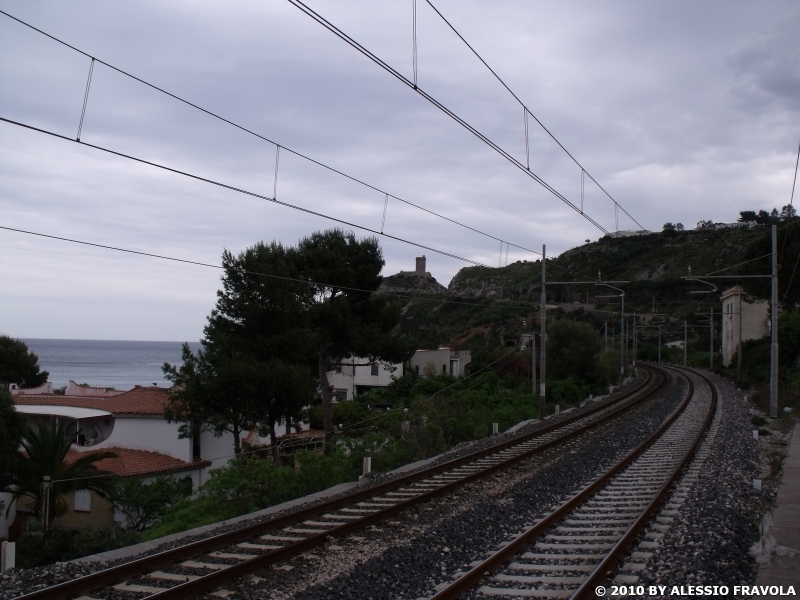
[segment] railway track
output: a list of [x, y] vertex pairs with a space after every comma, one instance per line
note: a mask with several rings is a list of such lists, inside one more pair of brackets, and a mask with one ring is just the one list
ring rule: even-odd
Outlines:
[[561, 421], [409, 475], [268, 520], [127, 563], [74, 580], [20, 596], [19, 600], [58, 600], [80, 596], [85, 600], [120, 592], [161, 600], [194, 597], [207, 592], [224, 598], [229, 592], [219, 587], [230, 581], [282, 562], [328, 542], [385, 520], [411, 507], [454, 490], [540, 452], [584, 435], [622, 415], [630, 408], [658, 394], [669, 378], [658, 367], [642, 367], [646, 374], [643, 381], [632, 389]]
[[[521, 598], [569, 598], [576, 600], [595, 597], [604, 584], [647, 526], [651, 517], [668, 495], [673, 485], [692, 458], [712, 420], [718, 403], [716, 390], [711, 382], [701, 374], [681, 369], [672, 369], [687, 379], [689, 388], [681, 404], [657, 431], [641, 445], [583, 489], [536, 523], [527, 528], [460, 577], [434, 594], [429, 600], [455, 599], [479, 586], [470, 596], [477, 598], [492, 597]], [[655, 548], [659, 532], [653, 531], [637, 548]], [[693, 378], [699, 379], [709, 389], [696, 394]], [[648, 559], [647, 552], [639, 551], [632, 560]]]

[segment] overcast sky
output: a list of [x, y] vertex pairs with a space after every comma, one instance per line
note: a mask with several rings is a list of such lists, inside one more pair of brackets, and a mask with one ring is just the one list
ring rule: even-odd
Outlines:
[[[551, 2], [434, 0], [437, 7], [595, 179], [645, 228], [659, 231], [664, 222], [734, 221], [741, 210], [780, 207], [789, 202], [800, 129], [800, 6], [795, 2]], [[521, 246], [556, 254], [604, 234], [432, 105], [284, 0], [241, 2], [0, 1], [1, 9], [111, 64], [219, 114], [270, 139], [404, 199]], [[260, 240], [293, 244], [309, 233], [336, 225], [330, 221], [0, 122], [0, 225], [218, 265], [223, 248], [237, 252]], [[0, 331], [18, 337], [197, 341], [215, 300], [219, 271], [91, 248], [0, 230]], [[237, 130], [98, 64], [94, 71], [81, 140], [272, 197], [276, 146]], [[0, 14], [0, 116], [76, 138], [90, 60]], [[523, 110], [423, 1], [418, 0], [418, 85], [522, 162], [526, 161]], [[280, 156], [277, 199], [380, 231], [385, 197], [283, 151]], [[308, 1], [309, 5], [403, 74], [412, 77], [412, 0]], [[497, 242], [390, 199], [385, 232], [489, 265], [538, 258], [512, 247], [507, 258]], [[530, 119], [530, 169], [576, 204], [581, 202], [581, 171]], [[613, 204], [586, 178], [584, 210], [609, 231], [616, 229]], [[420, 249], [382, 237], [387, 275], [413, 266]], [[426, 251], [429, 270], [444, 285], [467, 263]], [[639, 228], [620, 212], [619, 229]]]

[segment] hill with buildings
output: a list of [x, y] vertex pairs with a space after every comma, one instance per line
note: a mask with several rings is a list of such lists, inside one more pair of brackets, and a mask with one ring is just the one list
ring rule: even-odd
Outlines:
[[[619, 293], [607, 287], [595, 285], [599, 281], [625, 281], [615, 286], [624, 288], [626, 312], [665, 314], [675, 320], [697, 320], [693, 313], [720, 309], [719, 297], [722, 290], [735, 284], [736, 280], [711, 280], [717, 288], [681, 277], [710, 274], [724, 269], [725, 274], [765, 274], [770, 272], [771, 230], [768, 224], [753, 223], [722, 224], [702, 223], [700, 228], [688, 231], [670, 228], [658, 233], [603, 237], [597, 242], [581, 245], [547, 261], [547, 280], [551, 282], [580, 281], [593, 283], [568, 285], [554, 284], [547, 287], [548, 305], [556, 305], [566, 312], [590, 313], [601, 319], [619, 315], [620, 306], [617, 298], [602, 297]], [[414, 296], [403, 300], [403, 318], [398, 330], [417, 341], [420, 347], [450, 346], [476, 349], [508, 344], [522, 332], [524, 319], [526, 329], [537, 323], [541, 291], [541, 261], [519, 261], [502, 268], [467, 267], [459, 271], [446, 289], [425, 273], [405, 272], [386, 279], [384, 290]], [[779, 251], [783, 267], [779, 275], [781, 295], [791, 307], [800, 300], [800, 278], [790, 286], [791, 275], [800, 253], [800, 221], [793, 219], [788, 222], [779, 221]], [[769, 299], [769, 279], [742, 279], [741, 283], [751, 298]]]

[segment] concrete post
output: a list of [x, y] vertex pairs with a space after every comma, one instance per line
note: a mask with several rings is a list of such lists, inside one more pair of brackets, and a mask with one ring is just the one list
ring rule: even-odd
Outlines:
[[371, 472], [371, 458], [370, 456], [367, 456], [363, 457], [363, 471], [362, 475], [365, 476]]
[[49, 527], [50, 490], [51, 486], [51, 476], [43, 476], [43, 480], [41, 485], [43, 500], [43, 526], [44, 532], [47, 532]]
[[15, 542], [3, 541], [0, 550], [0, 573], [5, 573], [15, 568]]
[[498, 434], [499, 430], [499, 424], [497, 423], [492, 423], [492, 435], [494, 435]]

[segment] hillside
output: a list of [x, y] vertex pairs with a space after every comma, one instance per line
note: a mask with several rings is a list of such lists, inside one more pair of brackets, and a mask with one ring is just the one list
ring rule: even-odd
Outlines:
[[[704, 294], [690, 293], [712, 289], [702, 283], [683, 280], [682, 276], [707, 274], [768, 254], [771, 250], [769, 226], [760, 225], [750, 228], [703, 229], [679, 232], [664, 232], [625, 238], [608, 237], [571, 249], [548, 261], [548, 281], [597, 281], [599, 273], [604, 281], [619, 280], [629, 282], [617, 285], [626, 292], [626, 311], [665, 313], [677, 319], [690, 319], [693, 312], [719, 309], [718, 293]], [[502, 268], [468, 267], [458, 271], [447, 289], [418, 288], [423, 284], [395, 276], [389, 279], [393, 293], [404, 291], [415, 296], [425, 293], [425, 299], [404, 300], [403, 317], [399, 330], [424, 346], [450, 345], [456, 347], [494, 346], [518, 335], [525, 318], [528, 330], [533, 322], [538, 323], [538, 308], [541, 291], [541, 261], [519, 261]], [[571, 311], [579, 301], [584, 309], [619, 312], [619, 302], [614, 298], [598, 298], [617, 293], [605, 287], [590, 285], [548, 285], [548, 301]], [[785, 294], [800, 248], [800, 223], [795, 219], [788, 228], [784, 222], [779, 226], [779, 249], [789, 235], [783, 262], [787, 265], [780, 273], [781, 298]], [[770, 273], [770, 259], [766, 257], [728, 271], [733, 274]], [[747, 291], [756, 298], [768, 299], [768, 279], [741, 280]], [[720, 280], [715, 283], [720, 290], [735, 284], [736, 280]], [[787, 299], [790, 305], [800, 301], [800, 293], [792, 290]], [[800, 290], [800, 275], [791, 289]]]

